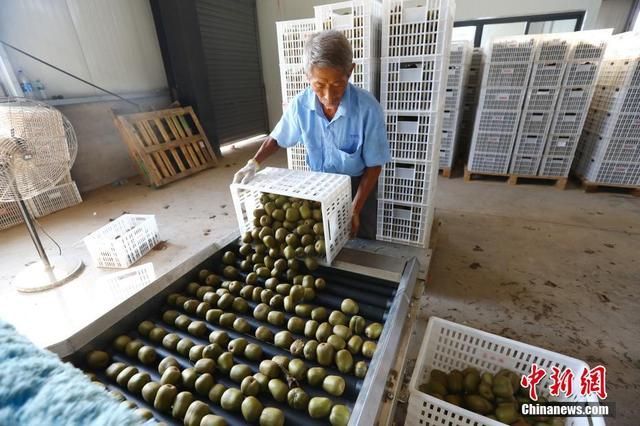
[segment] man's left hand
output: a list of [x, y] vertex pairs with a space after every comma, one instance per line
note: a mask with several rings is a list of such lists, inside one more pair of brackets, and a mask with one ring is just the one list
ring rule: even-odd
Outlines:
[[354, 238], [356, 237], [359, 229], [360, 224], [360, 220], [359, 213], [354, 212], [352, 216], [351, 225], [351, 237]]

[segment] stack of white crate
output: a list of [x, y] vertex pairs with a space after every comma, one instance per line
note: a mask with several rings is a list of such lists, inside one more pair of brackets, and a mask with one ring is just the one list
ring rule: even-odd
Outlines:
[[[282, 99], [282, 106], [284, 112], [289, 104], [300, 92], [306, 89], [308, 83], [303, 64], [303, 55], [304, 45], [309, 35], [316, 31], [316, 22], [315, 18], [276, 22]], [[301, 143], [287, 150], [288, 165], [290, 169], [303, 170], [309, 170], [306, 161], [306, 150]]]
[[535, 36], [517, 36], [494, 39], [491, 43], [483, 73], [480, 97], [474, 125], [473, 136], [467, 168], [469, 172], [496, 174], [507, 174], [515, 140], [518, 130], [518, 126], [535, 52], [536, 40]]
[[456, 158], [458, 141], [460, 137], [460, 127], [462, 116], [462, 105], [464, 97], [464, 92], [467, 82], [472, 50], [472, 44], [468, 41], [456, 41], [451, 43], [451, 47], [447, 72], [445, 91], [442, 132], [440, 150], [439, 169], [443, 170], [443, 176], [449, 177], [452, 168]]
[[483, 68], [485, 61], [483, 50], [480, 46], [472, 49], [470, 66], [466, 85], [464, 89], [464, 96], [462, 110], [462, 118], [460, 128], [460, 135], [458, 143], [458, 156], [465, 159], [465, 164], [473, 133], [474, 122], [479, 98], [481, 85]]
[[589, 105], [592, 99], [595, 89], [599, 70], [610, 34], [610, 30], [572, 33], [568, 36], [573, 45], [567, 60], [561, 92], [559, 94], [553, 120], [547, 140], [543, 157], [537, 175], [549, 177], [564, 177], [568, 176], [587, 115]]
[[612, 38], [598, 78], [597, 86], [585, 124], [574, 166], [578, 175], [587, 183], [615, 186], [640, 187], [640, 38], [637, 34], [625, 33]]
[[565, 62], [571, 50], [571, 43], [563, 36], [539, 36], [535, 51], [534, 61], [521, 117], [510, 168], [510, 173], [520, 176], [536, 176], [541, 162], [547, 139], [547, 134], [551, 126], [557, 101], [561, 88], [565, 66]]
[[444, 93], [449, 56], [449, 48], [454, 10], [453, 2], [446, 0], [384, 0], [383, 5], [383, 20], [380, 100], [385, 113], [386, 125], [392, 160], [383, 167], [378, 184], [378, 210], [377, 239], [421, 247], [425, 247], [433, 218], [433, 199], [438, 170], [440, 142], [444, 104]]
[[[70, 175], [66, 175], [57, 185], [26, 201], [25, 203], [30, 212], [34, 217], [39, 218], [83, 202], [74, 180], [73, 182]], [[0, 203], [0, 230], [9, 228], [15, 225], [22, 223], [23, 219], [17, 202], [12, 202], [8, 203]]]

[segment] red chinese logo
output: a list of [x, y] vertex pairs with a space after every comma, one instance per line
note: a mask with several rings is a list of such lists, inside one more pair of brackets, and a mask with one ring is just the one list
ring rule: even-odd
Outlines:
[[[599, 365], [591, 369], [584, 368], [580, 376], [580, 395], [587, 396], [594, 393], [601, 399], [607, 399], [606, 384], [606, 367]], [[569, 368], [561, 370], [557, 367], [551, 367], [552, 371], [550, 377], [549, 394], [556, 397], [562, 394], [568, 398], [574, 394], [573, 383], [575, 376], [572, 370]], [[529, 389], [529, 396], [532, 401], [537, 401], [538, 397], [536, 387], [548, 373], [543, 369], [539, 368], [534, 362], [531, 366], [531, 372], [527, 375], [522, 375], [520, 383], [524, 389]]]
[[552, 373], [550, 377], [552, 381], [552, 383], [549, 388], [551, 396], [559, 396], [561, 391], [568, 397], [573, 394], [573, 383], [574, 375], [571, 369], [569, 367], [560, 373], [560, 369], [556, 367], [552, 367]]
[[588, 368], [584, 368], [580, 378], [580, 391], [581, 395], [587, 395], [592, 393], [596, 393], [600, 399], [607, 399], [606, 384], [606, 367], [599, 365], [589, 370]]
[[536, 389], [536, 385], [545, 377], [546, 373], [544, 370], [539, 368], [536, 363], [533, 363], [531, 367], [531, 373], [528, 375], [523, 375], [521, 379], [520, 383], [523, 388], [529, 388], [529, 396], [532, 401], [537, 401], [538, 398]]

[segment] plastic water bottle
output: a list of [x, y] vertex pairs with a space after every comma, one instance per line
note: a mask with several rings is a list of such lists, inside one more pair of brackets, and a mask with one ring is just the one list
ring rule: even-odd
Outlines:
[[38, 99], [44, 100], [48, 98], [47, 97], [44, 85], [39, 79], [34, 82], [33, 87], [33, 88]]
[[32, 99], [36, 96], [34, 94], [32, 85], [30, 81], [23, 71], [20, 69], [17, 74], [18, 80], [25, 97], [28, 98]]

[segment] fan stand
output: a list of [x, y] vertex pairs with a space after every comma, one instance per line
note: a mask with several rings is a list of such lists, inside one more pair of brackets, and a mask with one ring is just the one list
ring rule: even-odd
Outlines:
[[31, 238], [39, 254], [40, 260], [28, 266], [19, 273], [12, 282], [18, 291], [28, 293], [43, 291], [63, 285], [73, 279], [82, 269], [84, 265], [80, 259], [60, 256], [48, 257], [44, 249], [41, 241], [34, 226], [31, 215], [22, 199], [18, 199], [18, 204]]

